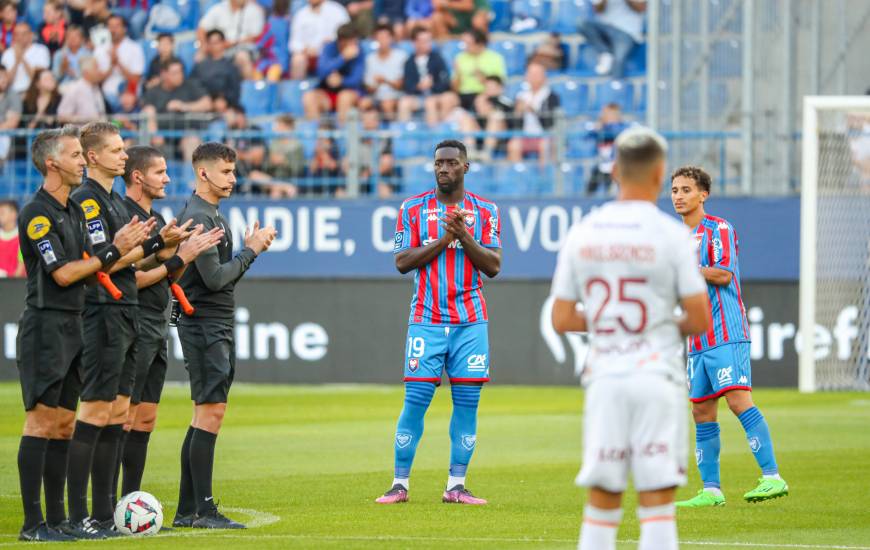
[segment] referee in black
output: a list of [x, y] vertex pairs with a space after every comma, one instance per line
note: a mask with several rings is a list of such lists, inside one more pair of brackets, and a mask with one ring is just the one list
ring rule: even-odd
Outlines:
[[[186, 267], [202, 252], [217, 245], [224, 233], [220, 227], [204, 234], [202, 226], [197, 226], [190, 238], [179, 245], [171, 257], [161, 264], [147, 269], [145, 264], [138, 264], [135, 279], [138, 290], [139, 316], [139, 329], [136, 339], [136, 370], [128, 419], [124, 426], [125, 431], [119, 451], [119, 458], [123, 467], [122, 496], [140, 489], [146, 461], [148, 444], [156, 423], [157, 411], [166, 376], [168, 351], [167, 308], [169, 301], [169, 277], [178, 280]], [[159, 150], [150, 146], [134, 146], [126, 150], [128, 156], [125, 167], [124, 178], [126, 189], [125, 199], [129, 215], [144, 219], [155, 218], [156, 224], [150, 236], [157, 235], [166, 225], [164, 218], [153, 207], [155, 201], [166, 197], [165, 189], [170, 180], [165, 159]]]
[[[32, 143], [32, 161], [44, 179], [44, 183], [22, 210], [19, 219], [19, 231], [22, 241], [21, 251], [27, 270], [26, 306], [19, 322], [17, 357], [26, 417], [18, 455], [18, 465], [24, 516], [20, 539], [28, 541], [64, 541], [79, 538], [98, 538], [96, 531], [77, 529], [67, 522], [63, 498], [66, 469], [66, 454], [72, 427], [58, 419], [74, 416], [80, 387], [79, 372], [82, 348], [82, 314], [85, 298], [85, 281], [102, 269], [106, 269], [141, 242], [147, 234], [146, 225], [136, 219], [120, 228], [108, 245], [95, 254], [86, 236], [85, 218], [79, 205], [69, 198], [71, 191], [81, 184], [85, 163], [76, 126], [42, 131]], [[40, 491], [43, 478], [45, 482], [47, 526], [41, 510]], [[91, 255], [90, 259], [82, 259], [85, 251]]]
[[[114, 503], [113, 492], [119, 442], [127, 416], [135, 371], [135, 337], [138, 330], [137, 289], [133, 264], [165, 249], [171, 250], [189, 234], [184, 226], [179, 227], [170, 222], [158, 235], [148, 238], [112, 266], [113, 281], [123, 295], [116, 301], [101, 285], [86, 290], [83, 324], [82, 380], [81, 403], [69, 452], [68, 467], [68, 490], [70, 523], [82, 529], [94, 529], [106, 536], [116, 536], [113, 519]], [[91, 122], [81, 129], [81, 145], [87, 162], [88, 178], [71, 196], [81, 205], [91, 245], [97, 253], [102, 253], [118, 229], [130, 220], [125, 201], [113, 189], [114, 178], [123, 176], [127, 157], [119, 131], [114, 125], [104, 122]], [[91, 481], [93, 514], [88, 514], [87, 491], [89, 477]], [[149, 234], [157, 222], [149, 218], [145, 225]]]
[[235, 366], [234, 321], [234, 287], [258, 255], [268, 249], [277, 233], [273, 227], [260, 228], [257, 222], [246, 232], [243, 249], [234, 257], [232, 236], [227, 223], [218, 210], [219, 201], [229, 197], [236, 182], [234, 172], [237, 153], [231, 148], [217, 142], [207, 142], [197, 147], [192, 158], [195, 175], [195, 192], [178, 219], [203, 225], [206, 231], [219, 227], [225, 232], [219, 244], [200, 255], [182, 277], [181, 284], [195, 310], [193, 316], [181, 316], [178, 322], [178, 331], [189, 376], [194, 410], [192, 422], [181, 449], [181, 477], [178, 507], [173, 525], [179, 527], [237, 529], [246, 527], [220, 514], [213, 499], [212, 482], [215, 443], [224, 415]]

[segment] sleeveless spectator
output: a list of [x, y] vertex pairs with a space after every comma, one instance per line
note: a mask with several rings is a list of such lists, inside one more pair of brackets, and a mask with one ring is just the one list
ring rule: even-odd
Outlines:
[[293, 17], [289, 43], [289, 48], [291, 55], [291, 78], [298, 80], [317, 73], [317, 63], [324, 46], [335, 39], [338, 28], [350, 21], [350, 17], [345, 8], [339, 3], [332, 0], [309, 0], [308, 4], [297, 12]]

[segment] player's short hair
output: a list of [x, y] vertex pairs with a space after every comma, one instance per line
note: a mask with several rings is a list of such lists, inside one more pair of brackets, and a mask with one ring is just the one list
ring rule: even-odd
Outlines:
[[615, 140], [616, 156], [615, 161], [621, 175], [630, 178], [648, 169], [655, 163], [665, 158], [667, 153], [667, 144], [664, 138], [657, 132], [649, 128], [641, 126], [636, 126], [627, 129], [620, 133]]
[[84, 154], [103, 146], [107, 137], [114, 135], [121, 135], [118, 127], [111, 123], [102, 121], [96, 121], [85, 124], [81, 129], [80, 139]]
[[73, 125], [66, 125], [61, 128], [55, 129], [45, 130], [39, 133], [31, 144], [31, 155], [33, 164], [42, 176], [46, 176], [47, 172], [46, 160], [49, 158], [56, 158], [60, 153], [63, 138], [72, 138], [78, 140], [80, 139], [80, 132], [78, 127]]
[[4, 199], [6, 200], [0, 200], [0, 207], [6, 206], [10, 208], [16, 212], [17, 214], [19, 211], [19, 207], [17, 201], [9, 199]]
[[451, 139], [441, 141], [437, 144], [434, 151], [437, 153], [438, 150], [444, 148], [457, 148], [460, 152], [460, 156], [463, 160], [467, 160], [467, 151], [466, 147], [462, 141]]
[[212, 141], [200, 144], [194, 151], [192, 157], [192, 164], [195, 166], [203, 162], [222, 160], [226, 162], [236, 163], [237, 155], [234, 149], [222, 143]]
[[159, 150], [151, 146], [143, 145], [145, 146], [134, 146], [127, 149], [126, 152], [128, 156], [125, 167], [123, 178], [126, 185], [130, 185], [132, 181], [132, 177], [134, 170], [143, 173], [152, 165], [153, 161], [164, 156]]
[[213, 36], [217, 35], [220, 39], [221, 41], [225, 41], [225, 36], [223, 32], [219, 29], [210, 29], [206, 34], [207, 41], [208, 40], [210, 40]]
[[693, 180], [699, 189], [708, 193], [711, 191], [712, 178], [705, 170], [700, 167], [691, 165], [686, 165], [675, 170], [671, 177], [671, 182], [678, 177], [684, 177]]

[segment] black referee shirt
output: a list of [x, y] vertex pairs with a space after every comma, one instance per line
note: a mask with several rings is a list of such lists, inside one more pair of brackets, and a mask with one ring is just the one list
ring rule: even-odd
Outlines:
[[[105, 248], [111, 245], [115, 235], [130, 219], [124, 199], [113, 190], [108, 193], [97, 181], [87, 177], [85, 181], [71, 196], [81, 205], [84, 214], [87, 231], [92, 246], [98, 254]], [[86, 304], [102, 304], [107, 303], [129, 305], [137, 304], [137, 292], [134, 269], [130, 266], [111, 274], [112, 281], [123, 294], [122, 299], [115, 301], [101, 285], [89, 286], [86, 292]]]
[[83, 311], [85, 296], [85, 283], [83, 279], [66, 287], [59, 286], [50, 274], [67, 263], [82, 259], [84, 251], [92, 252], [87, 238], [84, 213], [75, 201], [68, 199], [65, 207], [41, 187], [29, 202], [22, 208], [18, 222], [21, 253], [25, 262], [27, 275], [26, 304], [30, 308], [79, 312]]
[[[164, 278], [152, 285], [138, 290], [138, 302], [140, 307], [160, 314], [164, 313], [169, 302], [169, 284], [168, 279]], [[157, 235], [162, 228], [166, 226], [165, 218], [153, 209], [149, 212], [144, 211], [137, 203], [128, 197], [125, 197], [124, 201], [126, 205], [129, 216], [128, 221], [134, 216], [138, 216], [140, 220], [146, 220], [153, 216], [157, 222], [149, 237]]]

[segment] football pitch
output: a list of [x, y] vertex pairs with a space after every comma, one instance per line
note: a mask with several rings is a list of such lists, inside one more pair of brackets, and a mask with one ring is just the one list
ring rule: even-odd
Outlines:
[[[481, 401], [477, 448], [469, 470], [468, 487], [491, 503], [483, 508], [441, 504], [440, 497], [446, 480], [449, 445], [447, 430], [451, 406], [448, 387], [439, 389], [426, 420], [426, 430], [414, 464], [409, 504], [385, 506], [372, 503], [392, 482], [392, 440], [403, 397], [401, 386], [288, 386], [239, 384], [233, 388], [225, 424], [217, 444], [214, 494], [228, 515], [251, 526], [247, 531], [219, 532], [180, 530], [143, 540], [130, 538], [90, 543], [77, 542], [74, 547], [231, 548], [576, 548], [584, 494], [572, 484], [580, 462], [582, 392], [577, 388], [491, 386], [484, 389]], [[757, 390], [754, 398], [770, 423], [780, 467], [790, 486], [790, 497], [760, 504], [746, 504], [740, 496], [754, 486], [758, 472], [737, 419], [721, 404], [723, 489], [729, 502], [722, 508], [678, 512], [681, 547], [712, 549], [755, 548], [833, 548], [870, 549], [870, 519], [866, 507], [870, 477], [870, 394], [842, 393], [803, 395], [787, 390]], [[179, 476], [178, 453], [191, 414], [186, 386], [167, 386], [142, 486], [163, 501], [167, 523], [173, 518]], [[0, 391], [0, 546], [14, 546], [22, 517], [15, 456], [23, 418], [18, 384], [2, 383]], [[638, 531], [634, 498], [627, 498], [619, 548], [635, 548]], [[697, 470], [691, 466], [689, 485], [677, 493], [682, 499], [699, 489]]]

